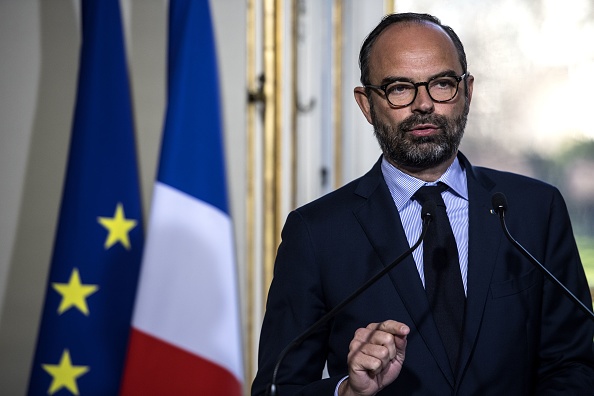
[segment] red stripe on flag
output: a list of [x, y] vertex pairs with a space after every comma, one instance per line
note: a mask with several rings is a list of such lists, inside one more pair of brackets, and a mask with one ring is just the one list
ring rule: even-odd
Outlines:
[[187, 395], [238, 396], [242, 394], [241, 384], [236, 377], [224, 368], [214, 363], [140, 331], [132, 328], [130, 339], [127, 362], [122, 384], [121, 395], [125, 396], [150, 395]]

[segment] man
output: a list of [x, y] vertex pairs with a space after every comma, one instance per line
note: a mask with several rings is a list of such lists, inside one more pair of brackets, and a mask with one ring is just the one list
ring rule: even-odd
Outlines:
[[[490, 200], [495, 192], [503, 192], [508, 200], [507, 224], [513, 235], [542, 263], [589, 307], [591, 299], [564, 202], [556, 187], [525, 177], [472, 166], [458, 150], [472, 96], [474, 77], [468, 73], [463, 45], [455, 33], [432, 16], [421, 14], [396, 14], [387, 16], [365, 40], [360, 55], [362, 87], [355, 88], [355, 98], [367, 120], [372, 124], [384, 155], [367, 175], [289, 214], [283, 231], [261, 335], [258, 371], [252, 390], [254, 395], [264, 394], [280, 351], [298, 335], [411, 246], [420, 235], [423, 191], [433, 191], [431, 200], [447, 210], [446, 225], [451, 231], [438, 230], [437, 235], [453, 234], [454, 238], [436, 254], [428, 234], [422, 246], [344, 309], [329, 323], [289, 353], [280, 366], [277, 379], [278, 396], [301, 395], [593, 395], [594, 389], [593, 323], [505, 239]], [[446, 255], [456, 263], [435, 268]], [[321, 379], [325, 363], [330, 377]]]

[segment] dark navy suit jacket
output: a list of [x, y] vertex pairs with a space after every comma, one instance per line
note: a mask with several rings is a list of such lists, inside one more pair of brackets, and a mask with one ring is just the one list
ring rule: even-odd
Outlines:
[[[473, 166], [459, 153], [460, 162], [467, 172], [469, 199], [469, 257], [467, 301], [460, 369], [454, 375], [437, 331], [414, 260], [409, 257], [352, 303], [329, 324], [287, 355], [278, 373], [279, 395], [332, 395], [338, 380], [347, 374], [347, 357], [349, 344], [357, 328], [390, 319], [405, 323], [411, 328], [402, 372], [395, 382], [382, 391], [379, 395], [594, 395], [594, 323], [519, 253], [515, 250], [503, 235], [498, 216], [492, 213], [491, 197], [496, 192], [505, 193], [509, 206], [505, 219], [512, 235], [587, 305], [591, 307], [591, 299], [564, 201], [557, 189], [540, 181], [509, 173]], [[290, 213], [283, 230], [261, 334], [258, 371], [252, 390], [254, 395], [261, 395], [270, 381], [273, 367], [281, 350], [294, 338], [380, 270], [409, 248], [399, 216], [382, 175], [379, 161], [366, 175], [327, 195]], [[330, 378], [320, 379], [326, 362]]]

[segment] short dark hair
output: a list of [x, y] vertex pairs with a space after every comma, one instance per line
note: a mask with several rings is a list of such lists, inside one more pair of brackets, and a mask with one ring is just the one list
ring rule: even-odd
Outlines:
[[431, 23], [440, 27], [446, 32], [453, 42], [457, 50], [460, 63], [463, 69], [463, 73], [467, 73], [467, 62], [463, 44], [457, 35], [451, 27], [442, 24], [438, 18], [428, 14], [412, 13], [398, 13], [386, 15], [366, 38], [362, 45], [359, 56], [359, 64], [361, 72], [360, 80], [363, 85], [370, 85], [369, 76], [369, 59], [372, 47], [379, 36], [385, 29], [394, 24], [399, 23]]

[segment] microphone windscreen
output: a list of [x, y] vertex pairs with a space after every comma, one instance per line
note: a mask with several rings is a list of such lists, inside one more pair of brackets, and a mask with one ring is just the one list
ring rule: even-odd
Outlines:
[[436, 203], [433, 201], [428, 200], [424, 203], [421, 210], [421, 217], [424, 221], [426, 217], [430, 217], [432, 219], [436, 218], [435, 217], [436, 207]]
[[497, 213], [499, 214], [502, 210], [504, 213], [507, 209], [507, 200], [504, 194], [500, 192], [496, 192], [492, 197], [492, 202], [493, 210]]

